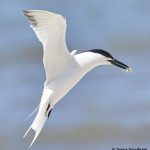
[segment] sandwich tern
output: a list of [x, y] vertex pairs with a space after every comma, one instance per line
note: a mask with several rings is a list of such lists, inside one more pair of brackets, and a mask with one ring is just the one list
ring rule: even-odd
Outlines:
[[49, 117], [52, 110], [55, 104], [73, 88], [81, 79], [84, 75], [97, 66], [102, 65], [114, 65], [119, 67], [128, 72], [132, 71], [132, 69], [123, 63], [115, 59], [111, 54], [104, 50], [98, 49], [94, 49], [85, 51], [81, 53], [77, 54], [77, 50], [74, 50], [70, 53], [67, 48], [65, 39], [66, 33], [67, 23], [66, 25], [66, 20], [62, 15], [46, 11], [40, 10], [24, 10], [24, 14], [28, 19], [30, 26], [34, 31], [37, 37], [43, 46], [43, 61], [46, 74], [46, 80], [44, 84], [43, 94], [41, 98], [41, 102], [34, 112], [38, 110], [37, 114], [33, 122], [27, 131], [24, 136], [25, 137], [30, 130], [30, 129], [34, 130], [35, 134], [30, 146], [31, 147], [34, 142], [41, 131], [45, 122]]

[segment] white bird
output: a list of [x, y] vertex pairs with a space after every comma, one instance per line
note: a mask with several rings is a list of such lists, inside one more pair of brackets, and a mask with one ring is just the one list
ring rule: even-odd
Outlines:
[[65, 39], [66, 33], [67, 24], [66, 23], [66, 19], [61, 15], [46, 11], [38, 10], [26, 10], [23, 15], [27, 16], [29, 22], [31, 27], [34, 31], [41, 42], [44, 50], [43, 59], [46, 75], [46, 80], [44, 84], [44, 88], [43, 93], [40, 104], [36, 110], [38, 110], [38, 113], [30, 127], [24, 136], [24, 138], [31, 128], [35, 131], [35, 135], [30, 147], [34, 142], [42, 129], [43, 126], [50, 114], [55, 104], [75, 86], [81, 79], [85, 74], [97, 66], [102, 65], [109, 65], [113, 64], [123, 69], [127, 72], [132, 71], [131, 68], [124, 64], [113, 58], [112, 55], [104, 50], [98, 49], [87, 50], [82, 53], [76, 54], [77, 50], [75, 50], [70, 53], [67, 48]]

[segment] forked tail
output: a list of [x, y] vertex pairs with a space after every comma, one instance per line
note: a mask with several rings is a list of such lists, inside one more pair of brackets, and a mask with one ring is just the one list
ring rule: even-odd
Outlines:
[[23, 138], [27, 135], [31, 128], [32, 129], [35, 131], [35, 135], [33, 141], [31, 143], [29, 148], [31, 147], [34, 142], [41, 131], [46, 121], [46, 120], [49, 116], [52, 109], [50, 105], [50, 99], [52, 95], [53, 91], [52, 91], [48, 89], [44, 90], [41, 101], [37, 115], [33, 122], [23, 137]]

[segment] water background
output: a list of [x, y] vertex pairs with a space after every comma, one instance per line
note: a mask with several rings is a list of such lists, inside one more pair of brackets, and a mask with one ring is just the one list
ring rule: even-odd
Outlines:
[[23, 15], [22, 10], [29, 9], [42, 9], [63, 14], [67, 19], [68, 28], [67, 29], [67, 43], [69, 50], [78, 49], [78, 52], [85, 50], [96, 48], [104, 49], [110, 52], [116, 58], [129, 65], [134, 69], [134, 73], [124, 73], [116, 67], [110, 66], [102, 66], [95, 69], [85, 76], [82, 81], [57, 104], [53, 110], [52, 114], [31, 150], [110, 150], [113, 148], [145, 148], [150, 149], [150, 62], [150, 0], [128, 0], [124, 1], [114, 0], [113, 1], [107, 0], [60, 0], [28, 0], [24, 1], [14, 0], [1, 0], [0, 5], [0, 101], [0, 150], [26, 150], [31, 142], [33, 135], [31, 134], [24, 140], [21, 138], [33, 120], [35, 115], [25, 123], [24, 120], [40, 102], [45, 76], [42, 60], [42, 48], [41, 44], [37, 39]]

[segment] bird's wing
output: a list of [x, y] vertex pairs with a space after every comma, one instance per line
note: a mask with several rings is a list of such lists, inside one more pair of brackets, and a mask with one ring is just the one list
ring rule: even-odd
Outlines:
[[67, 48], [65, 40], [66, 28], [67, 27], [66, 23], [66, 19], [62, 16], [58, 14], [52, 13], [47, 11], [35, 10], [26, 10], [25, 12], [24, 10], [24, 15], [27, 16], [28, 19], [31, 25], [30, 25], [33, 29], [35, 32], [40, 42], [41, 41], [42, 42], [44, 51], [43, 57], [43, 61], [45, 69], [47, 81], [49, 82], [56, 76], [72, 57], [71, 57], [70, 53]]

